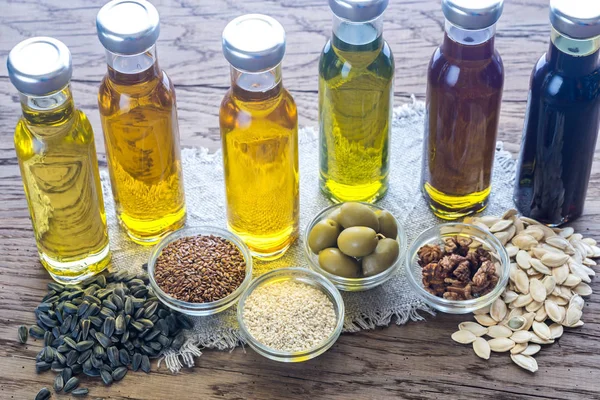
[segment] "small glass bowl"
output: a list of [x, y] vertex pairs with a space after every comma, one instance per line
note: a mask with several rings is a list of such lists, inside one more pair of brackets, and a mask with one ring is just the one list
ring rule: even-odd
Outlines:
[[[461, 223], [446, 223], [426, 230], [416, 238], [406, 255], [406, 268], [409, 282], [418, 295], [430, 306], [442, 312], [453, 314], [463, 314], [471, 312], [489, 305], [501, 295], [509, 279], [510, 267], [510, 259], [504, 247], [494, 235], [473, 225]], [[421, 247], [428, 244], [443, 244], [443, 239], [457, 235], [470, 238], [481, 243], [490, 253], [496, 261], [497, 273], [499, 279], [493, 290], [489, 293], [481, 297], [467, 300], [450, 300], [438, 297], [425, 290], [422, 283], [422, 268], [418, 263], [418, 252]]]
[[[389, 280], [398, 269], [402, 263], [407, 245], [407, 237], [404, 229], [395, 217], [394, 217], [398, 230], [397, 240], [400, 248], [399, 254], [396, 261], [392, 266], [378, 274], [369, 277], [355, 278], [347, 278], [332, 274], [321, 267], [318, 261], [318, 255], [313, 253], [308, 244], [308, 236], [315, 225], [319, 222], [324, 219], [344, 204], [342, 203], [330, 206], [321, 211], [311, 222], [307, 227], [304, 233], [303, 239], [305, 256], [311, 269], [321, 274], [331, 281], [337, 288], [343, 291], [365, 291], [376, 287]], [[384, 209], [380, 207], [367, 203], [362, 203], [375, 211]]]
[[[250, 285], [248, 289], [240, 298], [237, 308], [237, 317], [242, 335], [248, 345], [258, 353], [267, 358], [281, 362], [301, 362], [309, 360], [320, 355], [330, 348], [336, 341], [341, 333], [344, 322], [344, 315], [345, 309], [343, 300], [339, 291], [326, 279], [322, 276], [306, 268], [281, 268], [269, 272], [254, 280]], [[336, 326], [329, 337], [313, 348], [297, 352], [286, 352], [277, 350], [264, 345], [250, 334], [244, 322], [244, 310], [245, 302], [253, 292], [259, 287], [289, 280], [308, 284], [324, 293], [332, 302], [336, 315], [337, 321]]]
[[[150, 285], [159, 300], [164, 304], [172, 309], [188, 315], [197, 316], [205, 316], [215, 314], [223, 311], [236, 304], [242, 294], [250, 284], [252, 277], [252, 258], [248, 249], [239, 237], [226, 230], [209, 226], [200, 226], [198, 227], [186, 227], [173, 232], [163, 238], [154, 248], [150, 256], [148, 264], [148, 273], [150, 281]], [[243, 256], [246, 266], [245, 277], [241, 284], [234, 292], [223, 298], [212, 302], [204, 303], [195, 303], [179, 300], [172, 297], [163, 291], [154, 279], [155, 264], [163, 249], [170, 243], [184, 237], [197, 236], [200, 235], [212, 235], [221, 237], [231, 242], [239, 249]]]

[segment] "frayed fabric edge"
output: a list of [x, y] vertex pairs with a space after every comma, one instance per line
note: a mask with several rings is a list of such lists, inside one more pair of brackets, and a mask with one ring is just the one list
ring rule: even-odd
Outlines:
[[[239, 346], [244, 347], [245, 343], [238, 330], [232, 329], [220, 330], [208, 336], [196, 334], [189, 337], [178, 351], [173, 350], [169, 350], [162, 355], [158, 362], [158, 368], [163, 361], [167, 369], [173, 374], [178, 373], [183, 367], [192, 368], [195, 364], [195, 358], [202, 356], [202, 349], [212, 349], [224, 351], [227, 350], [232, 351]], [[436, 312], [425, 304], [418, 304], [396, 309], [368, 314], [366, 313], [356, 316], [345, 322], [343, 332], [346, 333], [355, 333], [364, 330], [372, 330], [378, 327], [389, 326], [393, 321], [398, 325], [406, 324], [409, 320], [414, 322], [426, 320], [422, 313], [427, 313], [434, 316]]]

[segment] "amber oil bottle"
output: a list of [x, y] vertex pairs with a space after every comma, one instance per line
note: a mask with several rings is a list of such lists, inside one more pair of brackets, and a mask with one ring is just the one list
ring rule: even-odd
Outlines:
[[228, 225], [230, 230], [241, 237], [256, 257], [267, 260], [280, 258], [298, 236], [299, 194], [298, 143], [297, 109], [292, 96], [282, 85], [281, 64], [285, 51], [285, 33], [283, 27], [274, 19], [264, 15], [252, 14], [236, 18], [229, 23], [223, 33], [223, 54], [231, 65], [231, 87], [222, 101], [220, 111], [220, 122], [226, 190]]
[[8, 57], [8, 68], [10, 80], [20, 93], [22, 115], [15, 129], [14, 141], [40, 260], [53, 279], [62, 284], [75, 284], [105, 269], [110, 260], [109, 241], [97, 161], [93, 130], [85, 114], [75, 107], [70, 87], [72, 71], [71, 53], [61, 41], [46, 37], [38, 37], [25, 40], [13, 48]]
[[114, 200], [120, 223], [132, 240], [141, 244], [152, 244], [168, 233], [185, 225], [186, 214], [175, 91], [172, 82], [158, 64], [155, 43], [159, 35], [159, 18], [157, 10], [146, 0], [113, 0], [105, 5], [97, 15], [98, 36], [106, 51], [108, 71], [100, 86], [98, 99]]

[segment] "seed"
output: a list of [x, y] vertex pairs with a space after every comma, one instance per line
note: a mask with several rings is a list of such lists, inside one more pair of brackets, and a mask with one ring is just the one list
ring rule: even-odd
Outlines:
[[531, 312], [535, 312], [544, 306], [542, 302], [533, 301], [530, 303], [525, 307], [526, 311]]
[[63, 308], [63, 312], [67, 313], [68, 314], [77, 314], [78, 312], [78, 307], [73, 304], [69, 302], [68, 302], [64, 304]]
[[474, 317], [477, 321], [480, 324], [485, 327], [489, 327], [497, 324], [497, 321], [493, 319], [490, 315], [484, 314], [480, 314], [482, 315], [475, 315]]
[[106, 352], [109, 360], [112, 365], [118, 365], [119, 361], [119, 353], [118, 349], [114, 346], [112, 346], [107, 348]]
[[517, 299], [511, 304], [515, 307], [524, 307], [533, 301], [533, 299], [530, 294], [522, 294], [517, 297]]
[[144, 327], [144, 329], [148, 329], [153, 328], [154, 325], [152, 321], [148, 319], [138, 319], [137, 322], [138, 323], [142, 324]]
[[538, 244], [538, 242], [534, 237], [527, 233], [526, 234], [527, 230], [526, 230], [513, 238], [511, 242], [514, 245], [523, 250], [528, 250], [533, 246], [537, 244]]
[[[78, 364], [83, 364], [88, 361], [91, 356], [92, 352], [91, 348], [81, 353], [78, 358], [77, 361]], [[91, 365], [91, 360], [90, 363]]]
[[144, 355], [143, 354], [140, 368], [141, 368], [143, 372], [148, 373], [150, 373], [151, 367], [149, 357], [146, 355]]
[[537, 311], [534, 317], [534, 320], [540, 322], [541, 322], [545, 321], [548, 317], [547, 310], [546, 312], [545, 306], [537, 310]]
[[37, 339], [43, 339], [45, 334], [45, 330], [40, 327], [36, 325], [29, 327], [29, 334], [33, 337]]
[[89, 392], [88, 388], [79, 388], [74, 390], [70, 393], [74, 396], [86, 396]]
[[44, 361], [38, 361], [40, 362], [36, 362], [36, 372], [38, 373], [46, 371], [50, 369], [51, 368], [51, 364]]
[[24, 325], [22, 325], [18, 327], [18, 339], [21, 344], [25, 344], [27, 342], [28, 336], [28, 331], [26, 326]]
[[130, 315], [132, 315], [134, 312], [134, 306], [133, 301], [131, 297], [127, 297], [126, 301], [125, 299], [124, 310], [125, 314]]
[[507, 307], [505, 303], [502, 299], [498, 298], [492, 304], [490, 311], [490, 315], [495, 321], [499, 322], [503, 320], [507, 313], [508, 312]]
[[105, 385], [110, 385], [114, 382], [113, 381], [112, 373], [108, 371], [101, 369], [99, 372], [102, 380]]
[[113, 334], [115, 330], [115, 319], [111, 317], [109, 317], [105, 319], [103, 326], [103, 332], [107, 337], [111, 337]]
[[157, 310], [158, 304], [157, 302], [152, 302], [147, 306], [145, 307], [144, 316], [145, 318], [149, 318], [153, 316]]
[[77, 315], [80, 316], [84, 315], [89, 308], [90, 304], [88, 301], [83, 301], [82, 304], [80, 304], [78, 308]]
[[543, 255], [540, 262], [549, 267], [558, 267], [566, 263], [569, 259], [568, 255], [561, 252], [549, 252]]
[[542, 282], [540, 280], [536, 279], [531, 279], [530, 282], [530, 293], [534, 301], [542, 303], [546, 299], [547, 293], [546, 288]]
[[514, 347], [515, 346], [515, 342], [507, 338], [495, 338], [488, 341], [491, 351], [496, 352], [504, 352], [508, 351]]
[[61, 374], [64, 382], [68, 381], [72, 376], [72, 369], [68, 367], [66, 367], [62, 372]]
[[527, 343], [519, 343], [515, 345], [510, 351], [511, 354], [520, 354], [526, 349], [527, 345]]
[[65, 383], [64, 388], [64, 392], [66, 393], [70, 392], [76, 388], [79, 384], [79, 380], [75, 377], [72, 377]]
[[543, 278], [542, 283], [544, 286], [546, 290], [546, 295], [550, 295], [554, 290], [556, 286], [556, 280], [554, 276], [547, 276]]
[[499, 221], [493, 224], [490, 228], [490, 232], [495, 233], [503, 231], [510, 227], [510, 226], [514, 224], [512, 220], [499, 220]]
[[505, 326], [499, 325], [495, 326], [493, 326], [488, 328], [488, 330], [487, 335], [493, 338], [509, 338], [513, 333], [513, 331]]
[[77, 342], [76, 349], [77, 351], [82, 352], [91, 348], [94, 344], [94, 342], [90, 340], [85, 340], [87, 341], [82, 341], [78, 343]]
[[45, 400], [50, 399], [51, 395], [51, 392], [45, 387], [44, 387], [36, 394], [35, 399], [36, 400]]
[[545, 265], [540, 260], [532, 258], [530, 261], [530, 263], [534, 270], [542, 274], [547, 275], [551, 275], [552, 271]]
[[56, 393], [60, 392], [63, 388], [64, 386], [64, 382], [62, 374], [58, 374], [55, 378], [53, 386]]
[[545, 340], [551, 340], [552, 336], [549, 327], [544, 323], [535, 321], [532, 326], [534, 333], [542, 339]]
[[128, 350], [122, 349], [120, 350], [119, 351], [119, 359], [122, 364], [126, 366], [129, 365], [130, 361], [130, 357], [127, 351]]
[[132, 362], [132, 369], [137, 372], [140, 367], [142, 360], [142, 356], [140, 353], [136, 353], [133, 355]]
[[117, 334], [121, 334], [125, 331], [126, 327], [125, 324], [125, 320], [122, 314], [119, 314], [115, 320], [115, 333]]
[[112, 342], [109, 337], [108, 337], [104, 334], [101, 332], [96, 332], [95, 337], [101, 345], [105, 348], [111, 346]]
[[584, 305], [585, 304], [583, 299], [580, 295], [576, 294], [570, 299], [569, 303], [569, 307], [571, 307], [572, 306], [581, 310], [583, 309]]
[[529, 279], [527, 275], [524, 271], [520, 270], [515, 271], [514, 279], [515, 277], [514, 282], [517, 289], [520, 293], [524, 294], [528, 294], [529, 292]]
[[77, 344], [76, 343], [73, 339], [69, 337], [65, 337], [64, 340], [64, 344], [65, 344], [73, 349], [75, 349], [77, 348]]
[[576, 307], [572, 306], [570, 306], [567, 311], [563, 323], [566, 326], [571, 327], [578, 322], [581, 318], [582, 314], [582, 310]]
[[529, 331], [521, 330], [513, 333], [510, 337], [511, 340], [518, 344], [528, 343], [531, 339], [531, 334]]
[[117, 381], [121, 380], [125, 376], [127, 372], [127, 368], [125, 367], [118, 367], [112, 372], [112, 376], [115, 381]]
[[90, 325], [90, 319], [85, 319], [81, 321], [81, 325], [82, 339], [85, 340], [87, 339], [89, 333]]
[[538, 366], [536, 361], [533, 357], [521, 354], [511, 354], [511, 357], [512, 361], [520, 367], [527, 370], [531, 372], [535, 372], [538, 370]]
[[507, 325], [511, 330], [515, 331], [520, 330], [524, 327], [527, 322], [525, 318], [522, 316], [517, 316], [510, 318], [508, 322], [507, 321]]
[[472, 342], [473, 349], [476, 355], [481, 358], [486, 360], [490, 358], [490, 355], [491, 351], [489, 343], [484, 339], [480, 337], [477, 337], [473, 343]]
[[557, 339], [561, 337], [563, 333], [564, 329], [562, 325], [558, 323], [553, 323], [555, 324], [550, 325], [549, 330], [550, 328], [551, 335], [551, 339]]
[[589, 296], [592, 294], [592, 290], [590, 286], [585, 283], [581, 283], [572, 289], [577, 294], [581, 296]]
[[515, 259], [520, 268], [524, 269], [525, 270], [531, 268], [530, 259], [531, 261], [531, 256], [527, 251], [523, 250], [519, 250], [516, 255]]
[[579, 277], [573, 274], [569, 274], [565, 280], [562, 284], [564, 286], [571, 287], [569, 288], [575, 287], [581, 283], [582, 281], [583, 280]]

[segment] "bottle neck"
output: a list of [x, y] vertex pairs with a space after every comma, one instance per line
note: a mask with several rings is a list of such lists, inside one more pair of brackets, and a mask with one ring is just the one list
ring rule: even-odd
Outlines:
[[442, 50], [444, 54], [452, 58], [463, 60], [469, 60], [474, 61], [488, 59], [494, 54], [495, 49], [494, 45], [495, 41], [496, 24], [487, 28], [478, 30], [471, 30], [462, 28], [453, 24], [446, 20], [445, 27], [445, 34], [442, 46]]
[[106, 57], [108, 68], [108, 75], [111, 80], [118, 84], [133, 84], [145, 82], [160, 75], [160, 69], [157, 60], [156, 46], [154, 45], [143, 53], [128, 55], [116, 54], [106, 49]]
[[248, 101], [261, 101], [279, 96], [283, 88], [282, 83], [281, 63], [273, 68], [264, 71], [256, 72], [250, 72], [239, 70], [232, 66], [230, 67], [232, 86], [232, 90], [235, 97]]
[[52, 94], [41, 96], [36, 96], [20, 93], [20, 98], [24, 121], [32, 128], [39, 127], [49, 128], [50, 127], [57, 127], [56, 131], [44, 129], [43, 134], [50, 135], [64, 127], [73, 117], [75, 109], [70, 84], [62, 89]]
[[551, 43], [548, 55], [548, 61], [555, 70], [568, 74], [579, 75], [586, 75], [591, 73], [600, 68], [600, 36], [588, 39], [574, 39], [560, 33], [556, 29], [552, 28], [551, 37]]
[[339, 48], [346, 46], [363, 46], [375, 43], [380, 46], [382, 45], [383, 41], [382, 35], [383, 31], [383, 14], [373, 20], [364, 22], [352, 22], [341, 18], [333, 14], [333, 41], [335, 46]]

